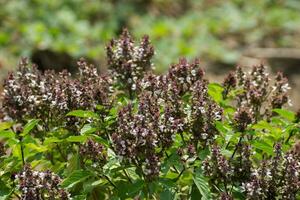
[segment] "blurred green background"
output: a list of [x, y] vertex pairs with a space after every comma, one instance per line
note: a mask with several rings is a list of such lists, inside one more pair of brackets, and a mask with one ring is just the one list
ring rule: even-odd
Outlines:
[[155, 64], [157, 72], [162, 72], [167, 69], [170, 63], [177, 62], [179, 57], [186, 57], [190, 59], [199, 57], [207, 67], [232, 68], [238, 63], [246, 49], [255, 47], [266, 48], [300, 48], [300, 0], [163, 0], [53, 0], [0, 0], [0, 65], [2, 76], [7, 69], [12, 69], [17, 63], [21, 56], [31, 57], [36, 54], [43, 59], [42, 53], [51, 53], [48, 65], [52, 65], [57, 61], [68, 65], [71, 58], [75, 60], [81, 57], [85, 57], [105, 69], [105, 45], [112, 37], [116, 37], [121, 31], [123, 27], [127, 27], [134, 36], [138, 38], [145, 34], [149, 35], [156, 49]]

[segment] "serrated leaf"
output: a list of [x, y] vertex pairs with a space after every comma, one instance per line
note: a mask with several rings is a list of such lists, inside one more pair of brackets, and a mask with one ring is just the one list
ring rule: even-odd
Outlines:
[[24, 127], [23, 132], [19, 135], [23, 136], [27, 135], [39, 122], [41, 120], [37, 119], [33, 119], [29, 121]]
[[85, 142], [86, 141], [88, 137], [84, 135], [79, 135], [81, 136], [71, 136], [66, 139], [66, 141], [71, 142]]
[[274, 112], [278, 114], [282, 117], [290, 121], [294, 121], [295, 120], [295, 116], [294, 112], [283, 109], [273, 109], [273, 113]]
[[196, 170], [195, 176], [193, 178], [194, 182], [196, 185], [199, 191], [202, 196], [201, 200], [208, 200], [212, 199], [212, 198], [209, 186], [207, 181], [201, 172], [198, 170], [197, 172]]
[[89, 171], [79, 170], [77, 170], [73, 172], [70, 176], [63, 180], [63, 182], [61, 184], [62, 187], [65, 188], [71, 188], [75, 185], [81, 182], [82, 182], [91, 176], [93, 174]]
[[99, 118], [98, 114], [95, 113], [91, 111], [77, 110], [75, 110], [70, 112], [65, 116], [71, 116], [83, 118], [88, 118], [99, 119]]

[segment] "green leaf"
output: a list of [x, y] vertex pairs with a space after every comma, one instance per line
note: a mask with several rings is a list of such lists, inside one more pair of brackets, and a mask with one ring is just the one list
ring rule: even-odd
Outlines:
[[26, 147], [32, 150], [35, 150], [39, 152], [44, 152], [48, 150], [47, 147], [43, 146], [39, 146], [33, 143], [32, 143], [25, 144]]
[[98, 142], [107, 147], [109, 147], [109, 142], [101, 137], [97, 135], [93, 134], [92, 133], [93, 138]]
[[84, 181], [85, 180], [91, 176], [93, 174], [89, 171], [79, 170], [77, 170], [75, 171], [61, 183], [61, 186], [64, 188], [71, 188], [77, 184]]
[[223, 99], [222, 92], [223, 92], [223, 88], [220, 84], [214, 83], [210, 83], [208, 86], [208, 93], [216, 102], [220, 103]]
[[137, 193], [141, 191], [144, 185], [144, 181], [140, 180], [137, 180], [137, 181], [131, 184], [130, 185], [127, 181], [125, 182], [120, 182], [117, 186], [119, 189], [119, 195], [121, 196], [128, 197], [132, 197], [136, 196]]
[[81, 168], [80, 164], [81, 164], [79, 152], [79, 150], [74, 154], [73, 154], [71, 158], [68, 160], [68, 164], [66, 169], [65, 170], [65, 176], [68, 176], [74, 172], [74, 171], [82, 169]]
[[205, 178], [202, 173], [198, 170], [197, 170], [194, 177], [193, 178], [194, 182], [196, 185], [199, 191], [202, 196], [201, 200], [207, 200], [212, 199], [211, 193], [209, 187], [207, 180]]
[[173, 200], [174, 199], [174, 195], [171, 191], [167, 189], [168, 190], [164, 190], [164, 191], [160, 193], [160, 199], [167, 200]]
[[5, 138], [14, 138], [15, 137], [15, 133], [11, 130], [4, 130], [0, 131], [0, 137]]
[[160, 178], [159, 180], [160, 184], [161, 184], [166, 187], [169, 188], [175, 188], [177, 184], [176, 183], [174, 180], [176, 179], [178, 175], [177, 176], [175, 175], [172, 179], [168, 178]]
[[226, 125], [219, 121], [216, 121], [215, 124], [216, 129], [220, 132], [225, 134], [231, 131], [232, 131], [230, 126]]
[[102, 179], [100, 179], [95, 181], [90, 185], [94, 187], [101, 185], [104, 185], [106, 182]]
[[273, 109], [273, 113], [274, 112], [278, 114], [282, 117], [290, 121], [294, 121], [295, 120], [295, 116], [294, 112], [283, 109]]
[[63, 140], [60, 139], [55, 137], [49, 137], [50, 138], [47, 138], [44, 140], [44, 144], [47, 145], [53, 143], [59, 143], [63, 141]]
[[71, 136], [66, 139], [68, 142], [85, 142], [86, 141], [88, 137], [84, 135], [79, 135], [81, 136]]
[[4, 182], [0, 180], [0, 186], [1, 184], [0, 189], [0, 200], [5, 200], [9, 198], [12, 192], [6, 185], [5, 182]]
[[71, 198], [74, 200], [86, 200], [86, 195], [78, 195]]
[[200, 159], [200, 160], [204, 160], [210, 153], [209, 148], [207, 147], [204, 149], [199, 151], [198, 155]]
[[256, 124], [253, 125], [252, 128], [257, 129], [265, 129], [271, 131], [273, 131], [271, 130], [275, 128], [266, 121], [264, 120], [261, 121], [260, 121]]
[[34, 119], [30, 120], [24, 127], [24, 129], [23, 132], [19, 135], [23, 136], [27, 135], [38, 123], [40, 120], [38, 119]]
[[99, 118], [98, 114], [95, 113], [91, 111], [77, 110], [75, 110], [70, 112], [65, 116], [73, 116], [83, 118], [88, 118], [99, 119]]
[[0, 125], [0, 131], [5, 130], [11, 128], [11, 127], [13, 124], [13, 122], [1, 122]]
[[191, 196], [190, 200], [197, 200], [201, 199], [202, 196], [201, 195], [196, 185], [194, 184], [193, 183], [191, 190]]
[[273, 147], [266, 142], [264, 141], [257, 141], [257, 140], [253, 142], [252, 146], [258, 149], [263, 151], [264, 152], [270, 154], [268, 155], [273, 155]]
[[96, 109], [99, 110], [105, 110], [105, 106], [101, 105], [96, 105]]
[[85, 124], [81, 130], [80, 129], [80, 133], [81, 135], [93, 133], [98, 130], [96, 129], [98, 128], [93, 127], [89, 124]]

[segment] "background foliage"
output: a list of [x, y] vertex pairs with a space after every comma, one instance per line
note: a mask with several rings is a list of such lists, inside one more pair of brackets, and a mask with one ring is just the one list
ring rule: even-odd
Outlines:
[[210, 64], [222, 64], [233, 66], [239, 58], [245, 48], [254, 47], [299, 47], [300, 15], [300, 2], [296, 0], [255, 0], [251, 1], [233, 0], [122, 0], [108, 0], [96, 1], [90, 0], [60, 1], [26, 0], [22, 1], [14, 0], [0, 0], [0, 64], [6, 68], [10, 68], [16, 64], [15, 60], [21, 56], [31, 56], [34, 51], [44, 49], [49, 49], [56, 52], [65, 52], [76, 58], [82, 57], [89, 58], [103, 66], [104, 45], [112, 36], [116, 36], [123, 27], [127, 27], [137, 38], [146, 33], [150, 36], [156, 48], [157, 55], [155, 59], [158, 71], [164, 71], [170, 63], [178, 57], [185, 56], [189, 58], [200, 57]]

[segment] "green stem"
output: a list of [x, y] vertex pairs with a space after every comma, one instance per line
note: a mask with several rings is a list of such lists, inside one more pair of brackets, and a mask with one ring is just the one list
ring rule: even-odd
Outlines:
[[183, 168], [178, 176], [176, 177], [175, 182], [177, 182], [180, 178], [186, 169], [184, 165]]
[[67, 162], [68, 161], [67, 157], [68, 156], [64, 154], [58, 144], [56, 144], [58, 150], [60, 154], [64, 160], [65, 161]]
[[236, 154], [236, 150], [237, 151], [240, 144], [242, 141], [243, 135], [243, 133], [239, 139], [238, 143], [235, 147], [234, 151], [230, 159], [232, 160], [233, 159], [235, 154]]
[[22, 137], [20, 140], [20, 147], [21, 153], [22, 161], [23, 167], [25, 164], [24, 151], [22, 141]]
[[108, 176], [104, 175], [103, 175], [105, 178], [114, 188], [118, 190], [117, 186], [110, 180]]
[[291, 130], [289, 134], [289, 136], [285, 142], [285, 144], [288, 144], [289, 141], [294, 134], [295, 130]]
[[[173, 168], [176, 173], [180, 173], [179, 172], [175, 166], [176, 165], [172, 165]], [[168, 160], [170, 157], [166, 151], [165, 154]]]
[[126, 170], [127, 169], [122, 169], [125, 175], [130, 183], [133, 183], [132, 180], [128, 174]]
[[186, 145], [186, 141], [185, 140], [182, 132], [180, 132], [180, 135], [184, 145]]

